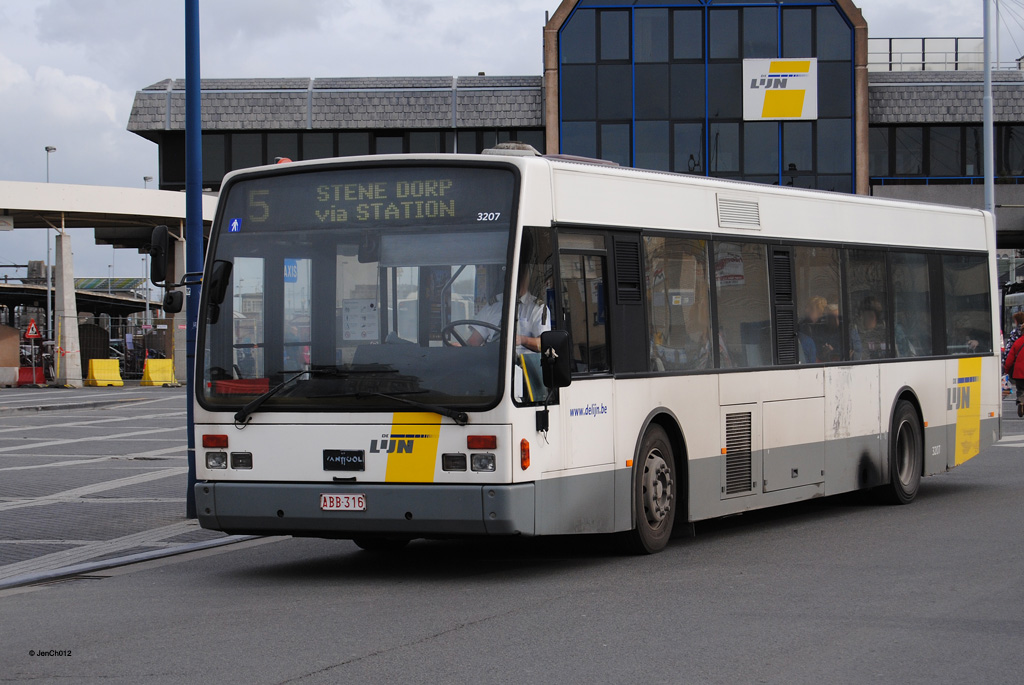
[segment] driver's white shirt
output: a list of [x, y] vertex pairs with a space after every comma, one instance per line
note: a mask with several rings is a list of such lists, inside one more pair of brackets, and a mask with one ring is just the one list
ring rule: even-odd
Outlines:
[[[519, 298], [517, 335], [527, 337], [539, 337], [542, 332], [551, 330], [551, 317], [547, 307], [542, 301], [527, 293]], [[503, 301], [501, 293], [496, 298], [495, 302], [480, 310], [474, 318], [480, 321], [492, 324], [500, 328]], [[492, 328], [472, 328], [483, 337], [485, 342], [492, 342], [498, 335], [498, 331]], [[519, 344], [516, 349], [517, 354], [533, 351]]]

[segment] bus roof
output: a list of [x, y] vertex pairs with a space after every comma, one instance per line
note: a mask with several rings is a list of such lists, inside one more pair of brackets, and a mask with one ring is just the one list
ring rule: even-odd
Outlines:
[[523, 179], [519, 221], [525, 225], [597, 226], [673, 230], [710, 234], [731, 234], [740, 237], [770, 239], [779, 238], [897, 246], [985, 251], [995, 249], [994, 223], [990, 214], [982, 210], [799, 188], [791, 188], [678, 173], [613, 166], [599, 160], [523, 155], [520, 150], [511, 155], [493, 151], [489, 154], [406, 154], [332, 158], [265, 166], [231, 172], [225, 177], [224, 188], [239, 175], [289, 173], [315, 168], [390, 164], [468, 163], [512, 165], [519, 168]]

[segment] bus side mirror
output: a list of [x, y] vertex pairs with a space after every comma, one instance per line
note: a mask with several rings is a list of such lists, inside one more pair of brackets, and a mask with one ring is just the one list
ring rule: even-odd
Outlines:
[[166, 225], [155, 226], [152, 233], [150, 246], [151, 268], [150, 279], [156, 285], [161, 285], [165, 282], [169, 264], [169, 231]]
[[565, 387], [569, 386], [571, 382], [571, 352], [569, 336], [568, 332], [563, 330], [552, 330], [541, 333], [540, 340], [541, 363], [544, 385], [550, 389]]
[[220, 306], [224, 300], [229, 283], [232, 269], [232, 262], [224, 260], [215, 260], [211, 269], [208, 286], [208, 322], [214, 324], [219, 320]]
[[213, 264], [208, 285], [210, 302], [218, 305], [223, 303], [227, 288], [230, 282], [230, 277], [232, 270], [232, 262], [224, 260], [216, 260]]
[[163, 308], [166, 313], [178, 313], [183, 309], [184, 293], [180, 291], [169, 291], [165, 293], [163, 301]]

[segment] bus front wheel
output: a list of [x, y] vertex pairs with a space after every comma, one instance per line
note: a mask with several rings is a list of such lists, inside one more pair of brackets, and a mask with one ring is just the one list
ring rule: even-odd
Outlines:
[[633, 482], [633, 497], [635, 525], [627, 537], [630, 549], [636, 553], [648, 554], [658, 552], [666, 546], [671, 536], [676, 510], [677, 489], [676, 466], [672, 446], [667, 434], [661, 426], [652, 424], [645, 433], [634, 465]]
[[911, 403], [900, 399], [895, 408], [889, 436], [889, 483], [884, 492], [888, 501], [894, 504], [908, 504], [916, 497], [923, 470], [923, 449], [924, 443], [920, 421], [916, 411]]

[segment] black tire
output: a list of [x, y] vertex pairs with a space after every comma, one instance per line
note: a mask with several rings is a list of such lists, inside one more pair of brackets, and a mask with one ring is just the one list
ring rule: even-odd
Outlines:
[[634, 465], [633, 480], [633, 499], [635, 526], [626, 536], [628, 548], [634, 553], [649, 554], [661, 551], [670, 541], [677, 508], [677, 479], [675, 458], [671, 443], [664, 429], [653, 423], [645, 433]]
[[896, 404], [889, 435], [889, 484], [882, 489], [886, 500], [893, 504], [909, 504], [915, 497], [918, 491], [923, 470], [923, 456], [924, 442], [920, 418], [910, 402], [902, 400]]
[[410, 540], [406, 538], [368, 537], [363, 538], [353, 538], [354, 544], [363, 550], [371, 552], [392, 552], [400, 550], [409, 544]]

